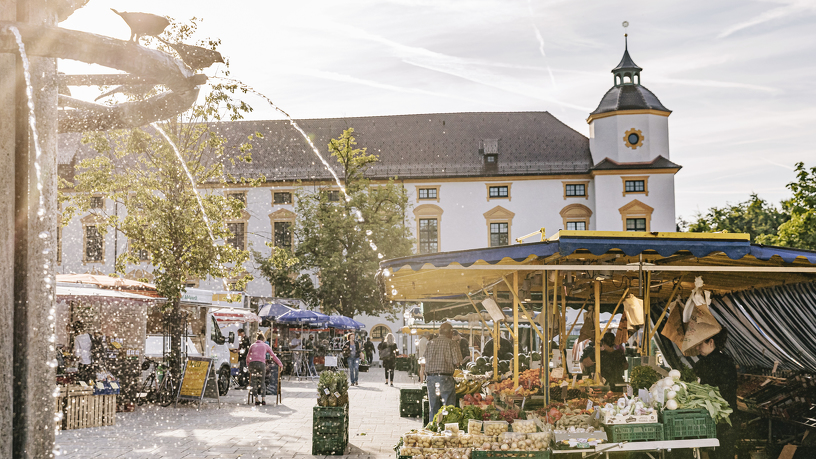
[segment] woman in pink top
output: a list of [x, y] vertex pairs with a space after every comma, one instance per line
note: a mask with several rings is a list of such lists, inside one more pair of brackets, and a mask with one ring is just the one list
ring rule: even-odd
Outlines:
[[[250, 373], [250, 390], [254, 390], [256, 395], [255, 405], [265, 405], [265, 399], [266, 391], [264, 386], [266, 369], [266, 355], [270, 353], [272, 360], [281, 368], [282, 364], [270, 347], [264, 340], [263, 334], [257, 334], [257, 341], [250, 346], [248, 351], [246, 360]], [[260, 396], [261, 401], [258, 401], [258, 396]]]

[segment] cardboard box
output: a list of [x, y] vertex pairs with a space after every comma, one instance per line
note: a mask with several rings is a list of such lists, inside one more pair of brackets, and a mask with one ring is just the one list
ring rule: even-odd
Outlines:
[[625, 415], [619, 414], [611, 416], [607, 415], [604, 416], [601, 422], [606, 425], [618, 425], [635, 424], [654, 423], [658, 423], [658, 417], [657, 412], [652, 412], [651, 414], [645, 415]]

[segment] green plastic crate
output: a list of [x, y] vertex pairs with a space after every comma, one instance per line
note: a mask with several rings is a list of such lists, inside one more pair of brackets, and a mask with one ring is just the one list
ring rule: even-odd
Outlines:
[[615, 443], [625, 441], [631, 442], [642, 441], [660, 441], [664, 439], [663, 424], [654, 423], [652, 424], [609, 425], [605, 427], [610, 442]]
[[543, 451], [487, 451], [473, 450], [472, 452], [471, 459], [509, 458], [541, 459], [549, 459], [551, 456], [551, 450]]
[[348, 429], [348, 420], [344, 417], [325, 417], [323, 418], [315, 418], [313, 422], [313, 435], [335, 435], [345, 433]]
[[348, 417], [348, 405], [337, 407], [331, 407], [313, 406], [313, 418], [323, 418], [344, 417]]
[[706, 409], [681, 409], [679, 410], [664, 410], [660, 415], [660, 419], [664, 427], [664, 436], [665, 440], [697, 439], [704, 438], [715, 438], [717, 433], [716, 430], [716, 424]]
[[430, 418], [430, 414], [429, 401], [426, 397], [422, 402], [422, 410], [423, 426], [427, 426], [429, 423], [431, 419]]
[[348, 438], [343, 436], [313, 436], [312, 447], [312, 455], [344, 455], [348, 442]]
[[422, 388], [400, 388], [400, 401], [415, 401], [420, 402], [427, 394], [426, 390]]
[[400, 417], [419, 417], [423, 415], [421, 402], [411, 403], [412, 404], [402, 405], [401, 403], [400, 410]]

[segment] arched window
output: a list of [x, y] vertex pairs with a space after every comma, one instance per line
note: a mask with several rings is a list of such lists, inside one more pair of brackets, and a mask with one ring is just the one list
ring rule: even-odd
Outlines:
[[590, 227], [590, 220], [592, 213], [591, 209], [581, 204], [572, 204], [565, 207], [560, 211], [563, 221], [563, 229], [568, 230], [588, 230]]
[[383, 341], [388, 333], [392, 333], [389, 327], [385, 325], [380, 324], [372, 328], [370, 335], [372, 341]]

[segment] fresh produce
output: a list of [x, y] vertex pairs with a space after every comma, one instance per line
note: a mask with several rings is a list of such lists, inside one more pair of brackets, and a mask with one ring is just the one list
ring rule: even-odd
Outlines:
[[468, 423], [467, 430], [468, 434], [477, 434], [481, 433], [482, 429], [482, 421], [474, 418], [472, 419], [468, 419]]
[[732, 407], [721, 396], [718, 388], [712, 386], [691, 382], [687, 383], [681, 382], [679, 391], [677, 391], [675, 399], [669, 399], [666, 403], [666, 408], [671, 410], [670, 403], [674, 402], [671, 406], [677, 405], [674, 409], [706, 409], [714, 420], [718, 423], [725, 422], [730, 425], [731, 421], [729, 416], [733, 411]]
[[692, 368], [683, 365], [680, 371], [681, 373], [680, 381], [685, 382], [697, 382], [698, 378], [696, 374]]
[[346, 373], [328, 370], [321, 373], [319, 379], [317, 388], [318, 394], [318, 405], [326, 407], [334, 407], [347, 405], [349, 403], [348, 394], [349, 381]]
[[479, 393], [472, 395], [466, 395], [462, 398], [462, 402], [464, 406], [472, 405], [481, 406], [488, 406], [492, 404], [495, 399], [491, 396], [484, 397]]
[[497, 436], [503, 433], [508, 431], [508, 423], [504, 421], [484, 421], [483, 426], [485, 435], [492, 436]]
[[461, 423], [460, 427], [462, 431], [467, 427], [463, 417], [462, 409], [451, 405], [441, 407], [438, 413], [434, 417], [427, 427], [430, 431], [439, 432], [445, 430], [444, 425], [448, 423]]
[[533, 433], [537, 431], [537, 427], [534, 420], [516, 420], [512, 425], [513, 432], [526, 434], [529, 433]]
[[457, 395], [474, 394], [481, 391], [482, 383], [479, 381], [470, 381], [464, 380], [456, 383], [455, 390]]
[[633, 369], [630, 376], [630, 384], [634, 390], [644, 389], [648, 389], [660, 380], [660, 375], [652, 368], [648, 366], [641, 366]]

